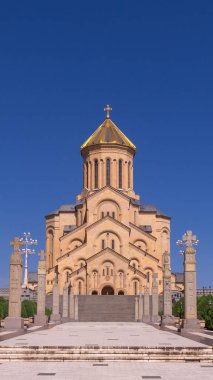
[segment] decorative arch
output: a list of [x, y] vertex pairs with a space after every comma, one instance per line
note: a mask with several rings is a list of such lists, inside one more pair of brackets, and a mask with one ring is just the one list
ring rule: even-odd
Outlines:
[[95, 214], [96, 213], [98, 215], [98, 219], [100, 219], [108, 215], [114, 218], [115, 219], [120, 220], [121, 209], [120, 208], [119, 204], [114, 200], [110, 198], [106, 198], [108, 199], [101, 200], [97, 205]]
[[133, 244], [144, 251], [148, 252], [148, 245], [146, 241], [142, 239], [137, 239], [133, 242], [135, 243]]
[[113, 231], [111, 229], [106, 231], [103, 231], [99, 232], [94, 239], [94, 245], [97, 249], [97, 253], [98, 252], [106, 248], [108, 248], [112, 249], [117, 252], [120, 253], [122, 244], [122, 240], [120, 236], [117, 232]]
[[68, 252], [73, 250], [82, 245], [83, 244], [81, 239], [77, 238], [75, 238], [71, 240], [68, 244], [67, 248]]

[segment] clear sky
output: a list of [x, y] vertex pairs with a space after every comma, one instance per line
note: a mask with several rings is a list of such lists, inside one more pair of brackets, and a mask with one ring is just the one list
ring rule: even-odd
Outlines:
[[[13, 236], [29, 230], [34, 238], [39, 240], [38, 250], [45, 247], [45, 214], [63, 204], [75, 202], [75, 197], [82, 189], [82, 161], [79, 148], [84, 141], [99, 125], [105, 118], [103, 108], [108, 103], [113, 107], [111, 118], [118, 126], [137, 146], [134, 169], [136, 192], [141, 195], [141, 203], [152, 203], [172, 217], [171, 232], [172, 271], [182, 271], [183, 257], [179, 255], [175, 243], [187, 229], [192, 229], [200, 240], [197, 256], [199, 286], [213, 286], [212, 272], [213, 264], [213, 225], [212, 221], [213, 207], [213, 178], [212, 174], [213, 158], [212, 146], [213, 134], [213, 0], [199, 1], [144, 0], [72, 1], [7, 1], [1, 2], [0, 10], [0, 182], [0, 288], [8, 285], [10, 242]], [[30, 270], [36, 269], [37, 257], [30, 257]]]

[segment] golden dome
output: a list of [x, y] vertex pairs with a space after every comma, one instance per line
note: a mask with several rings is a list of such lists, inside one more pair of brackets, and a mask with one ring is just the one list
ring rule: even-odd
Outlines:
[[81, 147], [81, 151], [82, 150], [87, 147], [95, 145], [103, 144], [105, 145], [110, 144], [114, 144], [126, 146], [132, 148], [135, 152], [136, 148], [135, 146], [124, 134], [112, 121], [108, 116], [105, 120], [97, 129], [84, 143]]

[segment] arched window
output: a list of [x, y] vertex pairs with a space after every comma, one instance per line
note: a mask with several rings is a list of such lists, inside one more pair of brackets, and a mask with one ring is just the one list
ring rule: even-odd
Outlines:
[[114, 238], [111, 242], [111, 247], [114, 251], [115, 247], [115, 242]]
[[96, 159], [94, 163], [95, 167], [94, 174], [94, 181], [95, 189], [99, 188], [98, 187], [98, 160]]
[[110, 159], [107, 159], [106, 162], [106, 185], [110, 185]]
[[128, 188], [130, 188], [131, 182], [131, 162], [129, 162], [128, 165]]
[[78, 283], [78, 292], [80, 296], [82, 293], [82, 283], [80, 280]]
[[119, 163], [119, 187], [121, 190], [122, 186], [122, 161], [120, 158]]
[[138, 281], [134, 281], [133, 283], [133, 287], [134, 295], [137, 295], [138, 293]]
[[147, 283], [151, 282], [150, 281], [150, 272], [147, 272]]
[[105, 249], [105, 240], [102, 240], [102, 249]]
[[88, 166], [88, 162], [86, 162], [86, 185], [87, 189], [89, 185], [89, 173]]

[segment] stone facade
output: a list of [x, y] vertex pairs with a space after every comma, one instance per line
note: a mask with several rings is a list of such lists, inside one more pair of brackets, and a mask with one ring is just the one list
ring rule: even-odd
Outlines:
[[76, 204], [63, 205], [46, 216], [46, 258], [47, 278], [46, 289], [47, 293], [52, 292], [56, 265], [59, 273], [59, 290], [62, 295], [65, 282], [72, 290], [73, 294], [114, 294], [137, 295], [144, 292], [144, 287], [148, 287], [151, 294], [153, 273], [157, 274], [159, 293], [163, 288], [163, 255], [165, 251], [170, 252], [170, 218], [154, 206], [141, 203], [139, 195], [135, 194], [133, 182], [133, 164], [136, 148], [111, 120], [107, 112], [107, 118], [86, 142], [81, 146], [81, 153], [83, 160], [83, 188], [81, 192], [76, 198]]

